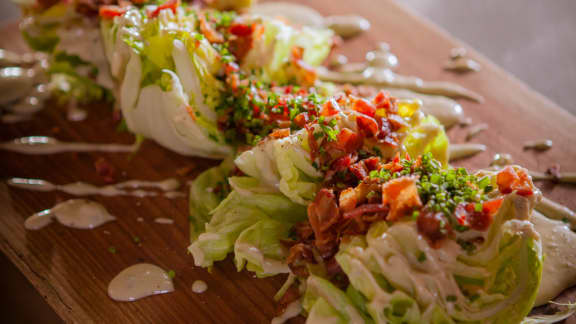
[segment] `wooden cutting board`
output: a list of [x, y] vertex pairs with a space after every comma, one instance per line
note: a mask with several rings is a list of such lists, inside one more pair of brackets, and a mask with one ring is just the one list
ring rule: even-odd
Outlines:
[[[185, 199], [172, 200], [164, 198], [89, 197], [104, 204], [119, 220], [91, 231], [75, 230], [54, 224], [38, 232], [25, 231], [23, 221], [32, 213], [51, 207], [59, 200], [70, 198], [64, 194], [34, 192], [10, 188], [0, 182], [0, 248], [19, 268], [64, 320], [70, 322], [237, 323], [268, 323], [276, 311], [272, 297], [281, 284], [283, 277], [256, 280], [247, 272], [238, 273], [230, 260], [218, 264], [211, 272], [196, 268], [186, 250], [188, 244], [187, 203]], [[473, 51], [470, 55], [483, 65], [482, 72], [461, 76], [448, 73], [441, 69], [452, 47], [465, 45], [422, 19], [411, 14], [394, 2], [366, 0], [347, 1], [317, 0], [313, 2], [301, 0], [327, 15], [357, 13], [369, 19], [373, 24], [370, 32], [345, 44], [341, 51], [354, 60], [359, 60], [380, 41], [387, 41], [400, 59], [400, 73], [417, 75], [428, 80], [443, 80], [457, 82], [483, 95], [487, 99], [481, 104], [462, 102], [467, 115], [476, 123], [485, 122], [491, 127], [473, 140], [486, 144], [489, 151], [456, 164], [473, 168], [486, 167], [495, 153], [502, 152], [510, 153], [518, 163], [534, 170], [544, 171], [556, 162], [565, 170], [576, 171], [576, 143], [573, 139], [576, 127], [576, 118]], [[17, 177], [42, 178], [59, 184], [77, 181], [104, 184], [92, 165], [97, 158], [104, 157], [120, 171], [120, 179], [136, 179], [157, 180], [176, 176], [185, 182], [216, 162], [209, 160], [186, 158], [166, 150], [148, 141], [137, 154], [71, 153], [45, 156], [28, 156], [0, 151], [0, 178]], [[66, 141], [109, 142], [131, 143], [132, 138], [129, 134], [116, 132], [109, 106], [90, 107], [88, 120], [81, 122], [67, 122], [64, 110], [54, 105], [39, 113], [33, 121], [0, 126], [0, 141], [31, 135], [50, 135]], [[130, 303], [113, 302], [106, 295], [107, 283], [123, 268], [139, 262], [149, 262], [175, 271], [175, 292]], [[544, 194], [576, 210], [575, 186], [539, 183]], [[12, 24], [1, 31], [0, 48], [23, 49], [16, 26]], [[550, 138], [555, 145], [549, 152], [537, 153], [522, 150], [523, 141]], [[193, 293], [190, 287], [197, 278], [207, 282], [209, 291], [200, 295]], [[449, 131], [453, 143], [462, 143], [465, 131], [457, 127]], [[175, 225], [163, 225], [152, 222], [155, 217], [167, 217], [175, 219]], [[176, 170], [194, 166], [194, 172], [186, 177], [177, 176]], [[132, 241], [135, 235], [143, 241], [140, 247]], [[109, 247], [116, 247], [117, 253], [109, 253]]]

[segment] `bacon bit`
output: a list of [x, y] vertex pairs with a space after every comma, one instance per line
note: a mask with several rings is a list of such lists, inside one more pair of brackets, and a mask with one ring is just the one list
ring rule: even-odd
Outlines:
[[508, 166], [503, 169], [497, 174], [497, 184], [500, 192], [504, 194], [508, 194], [514, 191], [519, 195], [524, 196], [529, 196], [533, 194], [533, 185], [529, 176], [524, 169], [516, 169], [512, 166]]
[[399, 178], [393, 179], [387, 182], [382, 185], [382, 204], [390, 206], [390, 211], [386, 219], [389, 221], [396, 221], [403, 217], [408, 212], [423, 205], [419, 197], [415, 179], [411, 177], [404, 176]]
[[400, 163], [400, 155], [398, 151], [390, 162], [383, 165], [383, 168], [388, 170], [393, 173], [401, 171], [403, 168], [403, 167]]
[[346, 169], [347, 168], [355, 161], [350, 154], [345, 156], [344, 156], [337, 159], [333, 162], [330, 169], [336, 172], [338, 172]]
[[408, 127], [408, 125], [404, 119], [398, 115], [394, 114], [390, 114], [387, 119], [388, 123], [386, 123], [390, 125], [390, 131], [396, 131], [402, 128]]
[[286, 263], [287, 263], [294, 274], [301, 277], [308, 277], [308, 271], [305, 263], [316, 263], [314, 256], [313, 247], [307, 244], [303, 243], [297, 243], [290, 248], [289, 253], [286, 259]]
[[315, 201], [308, 206], [308, 219], [314, 231], [315, 237], [315, 244], [319, 251], [322, 253], [332, 249], [337, 242], [335, 242], [337, 236], [335, 232], [330, 232], [329, 228], [340, 220], [340, 214], [338, 206], [336, 202], [336, 198], [332, 190], [326, 189], [321, 189], [316, 196]]
[[545, 173], [548, 175], [550, 175], [553, 179], [554, 182], [558, 182], [561, 175], [560, 172], [560, 165], [558, 164], [554, 164], [554, 165], [548, 168]]
[[211, 26], [208, 22], [205, 16], [206, 15], [200, 15], [199, 19], [200, 25], [200, 30], [201, 32], [206, 38], [210, 43], [220, 43], [224, 42], [224, 37]]
[[348, 169], [358, 180], [362, 180], [367, 177], [368, 177], [368, 171], [363, 161], [360, 161], [350, 166]]
[[180, 0], [169, 0], [164, 3], [148, 14], [148, 18], [153, 18], [157, 17], [162, 10], [168, 9], [172, 10], [173, 14], [176, 14], [177, 9], [180, 5]]
[[373, 99], [372, 101], [376, 108], [381, 109], [385, 109], [387, 113], [390, 113], [394, 114], [397, 112], [397, 108], [395, 104], [395, 99], [391, 97], [390, 96], [389, 94], [382, 91], [380, 91]]
[[339, 106], [338, 105], [334, 99], [330, 99], [323, 104], [320, 114], [321, 116], [330, 117], [336, 115], [340, 110]]
[[339, 204], [340, 210], [344, 213], [351, 211], [356, 207], [358, 201], [355, 188], [347, 188], [341, 192], [339, 198]]
[[100, 7], [98, 13], [99, 11], [99, 16], [104, 19], [113, 19], [114, 17], [121, 16], [126, 12], [126, 10], [119, 7], [120, 6], [112, 5], [106, 5]]
[[235, 36], [230, 40], [229, 45], [229, 49], [232, 54], [240, 61], [244, 60], [243, 59], [253, 47], [254, 37], [255, 31], [260, 30], [256, 24], [250, 25], [236, 23], [229, 28], [230, 33]]
[[355, 132], [347, 128], [343, 128], [337, 135], [336, 147], [346, 153], [350, 153], [355, 152], [362, 147], [363, 143], [363, 138]]
[[290, 129], [288, 128], [283, 128], [281, 129], [275, 129], [270, 135], [271, 138], [278, 139], [284, 138], [290, 136]]
[[372, 157], [370, 158], [364, 159], [363, 161], [368, 171], [371, 171], [379, 169], [380, 165], [380, 158], [376, 157]]
[[376, 108], [369, 102], [365, 99], [356, 99], [353, 104], [352, 109], [358, 112], [366, 115], [370, 117], [375, 117]]
[[309, 119], [308, 113], [304, 112], [295, 116], [293, 120], [294, 124], [299, 127], [302, 128], [308, 123]]
[[486, 231], [489, 227], [492, 222], [493, 217], [500, 207], [503, 201], [503, 198], [493, 200], [484, 202], [482, 206], [482, 211], [479, 212], [475, 210], [475, 204], [471, 203], [467, 204], [465, 208], [468, 214], [467, 217], [467, 222], [471, 228], [480, 231]]
[[180, 176], [186, 176], [190, 174], [196, 167], [196, 165], [192, 164], [191, 165], [180, 168], [179, 167], [176, 171], [176, 174]]
[[385, 205], [381, 204], [365, 204], [358, 207], [351, 211], [344, 213], [343, 216], [344, 219], [358, 219], [363, 215], [369, 213], [381, 213], [386, 212], [389, 210], [388, 209]]
[[299, 82], [302, 86], [312, 86], [315, 84], [317, 77], [317, 73], [315, 69], [309, 65], [303, 60], [304, 48], [298, 46], [294, 46], [291, 51], [291, 62], [296, 69], [296, 75]]
[[115, 181], [116, 179], [116, 168], [109, 162], [105, 159], [105, 158], [101, 157], [94, 162], [94, 166], [98, 175], [102, 177], [106, 183], [111, 183]]
[[319, 145], [314, 135], [314, 128], [311, 127], [307, 125], [305, 125], [308, 135], [308, 143], [310, 148], [310, 152], [311, 160], [314, 161], [318, 153], [319, 149]]
[[418, 230], [424, 237], [428, 239], [432, 247], [438, 248], [440, 241], [447, 237], [451, 230], [450, 226], [446, 217], [443, 213], [439, 212], [437, 213], [429, 211], [422, 211], [420, 215], [417, 220], [417, 226]]
[[288, 305], [293, 302], [299, 299], [300, 298], [300, 294], [298, 289], [296, 285], [292, 284], [286, 291], [284, 295], [280, 299], [277, 304], [276, 314], [280, 315], [284, 313]]
[[357, 115], [359, 116], [356, 116], [356, 121], [358, 128], [363, 135], [369, 138], [375, 137], [378, 133], [378, 124], [373, 118], [361, 115]]
[[194, 111], [192, 107], [190, 106], [186, 106], [186, 109], [188, 114], [192, 120], [196, 121], [196, 116]]

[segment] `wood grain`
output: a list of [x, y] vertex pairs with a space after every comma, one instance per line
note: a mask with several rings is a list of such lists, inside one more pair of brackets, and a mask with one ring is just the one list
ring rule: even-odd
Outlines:
[[[174, 200], [158, 197], [144, 199], [120, 197], [109, 198], [91, 197], [105, 205], [119, 220], [92, 231], [73, 230], [54, 224], [40, 231], [26, 232], [22, 222], [30, 214], [53, 206], [57, 200], [68, 198], [65, 194], [32, 192], [9, 188], [3, 182], [0, 186], [0, 248], [20, 269], [66, 322], [217, 323], [267, 323], [274, 314], [275, 308], [272, 298], [283, 278], [255, 280], [247, 272], [238, 273], [230, 260], [217, 264], [211, 273], [194, 267], [191, 257], [185, 252], [188, 243], [187, 208], [186, 199]], [[452, 47], [464, 45], [420, 18], [413, 16], [394, 2], [384, 1], [355, 0], [352, 10], [349, 1], [317, 0], [313, 2], [301, 0], [326, 14], [358, 13], [369, 19], [373, 26], [370, 32], [344, 45], [342, 52], [357, 61], [379, 41], [387, 41], [400, 59], [400, 73], [419, 75], [425, 79], [454, 81], [482, 94], [487, 100], [481, 104], [462, 102], [467, 115], [477, 123], [486, 122], [491, 128], [473, 140], [488, 145], [488, 152], [457, 164], [477, 168], [487, 166], [493, 154], [499, 152], [511, 153], [517, 162], [531, 169], [543, 171], [554, 163], [560, 163], [563, 170], [576, 170], [576, 144], [573, 140], [576, 118], [495, 66], [473, 50], [471, 55], [484, 65], [481, 72], [464, 76], [457, 76], [443, 71], [442, 66]], [[194, 173], [180, 180], [192, 179], [197, 173], [215, 163], [207, 160], [186, 158], [166, 150], [148, 141], [137, 154], [80, 154], [70, 153], [47, 156], [26, 156], [0, 151], [0, 178], [25, 177], [42, 178], [58, 183], [66, 183], [80, 180], [98, 184], [105, 184], [96, 173], [93, 164], [97, 158], [104, 157], [121, 171], [121, 179], [138, 179], [157, 180], [174, 176], [180, 167], [195, 166]], [[0, 141], [27, 135], [51, 135], [63, 140], [74, 141], [131, 143], [132, 138], [129, 134], [116, 132], [110, 106], [90, 106], [89, 118], [82, 122], [68, 122], [61, 108], [54, 105], [43, 111], [32, 121], [14, 125], [0, 125]], [[147, 298], [133, 303], [112, 302], [106, 295], [107, 283], [123, 268], [143, 260], [176, 271], [175, 293]], [[541, 188], [546, 195], [576, 209], [575, 187], [542, 183]], [[551, 138], [555, 146], [546, 153], [524, 152], [521, 145], [525, 140]], [[4, 28], [0, 47], [21, 48], [21, 42], [14, 25]], [[200, 296], [193, 293], [190, 287], [196, 278], [206, 281], [210, 289]], [[449, 131], [454, 143], [463, 142], [464, 130], [455, 128]], [[161, 225], [151, 221], [156, 217], [169, 217], [175, 219], [175, 225]], [[135, 235], [143, 240], [139, 247], [131, 240]], [[107, 251], [112, 245], [119, 251], [114, 254]], [[138, 217], [144, 218], [144, 222], [137, 222]]]

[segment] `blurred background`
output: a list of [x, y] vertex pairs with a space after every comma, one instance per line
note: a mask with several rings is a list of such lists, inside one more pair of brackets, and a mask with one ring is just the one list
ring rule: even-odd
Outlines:
[[[528, 1], [522, 0], [397, 0], [411, 10], [433, 22], [477, 50], [514, 75], [564, 108], [576, 115], [576, 0], [555, 0], [551, 1], [539, 0]], [[0, 0], [0, 24], [18, 18], [19, 11], [9, 0]]]
[[[514, 75], [564, 108], [576, 115], [576, 0], [537, 1], [515, 0], [484, 0], [480, 1], [466, 0], [398, 0], [415, 13], [428, 19], [477, 50]], [[61, 322], [49, 307], [42, 302], [42, 298], [4, 255], [0, 255], [0, 266], [4, 274], [0, 284], [0, 303], [6, 321], [12, 323], [56, 323]], [[9, 0], [0, 0], [0, 26], [18, 18], [20, 10]]]

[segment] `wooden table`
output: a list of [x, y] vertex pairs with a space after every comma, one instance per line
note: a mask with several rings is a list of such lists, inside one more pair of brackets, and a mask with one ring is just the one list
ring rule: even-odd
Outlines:
[[[255, 280], [246, 272], [238, 273], [230, 260], [217, 264], [211, 273], [194, 267], [191, 257], [186, 253], [188, 237], [186, 200], [93, 197], [97, 201], [102, 202], [119, 220], [92, 231], [73, 230], [54, 224], [38, 232], [27, 232], [23, 226], [24, 219], [31, 214], [54, 205], [57, 200], [68, 198], [64, 194], [31, 192], [10, 188], [0, 183], [0, 248], [32, 283], [61, 317], [68, 322], [122, 322], [267, 323], [274, 314], [275, 306], [272, 298], [283, 278]], [[463, 102], [466, 113], [475, 123], [486, 122], [491, 127], [474, 140], [488, 145], [488, 152], [457, 164], [477, 168], [487, 166], [493, 154], [499, 152], [509, 152], [518, 163], [531, 169], [543, 171], [554, 163], [559, 163], [564, 170], [576, 170], [576, 146], [572, 138], [576, 124], [576, 118], [533, 91], [476, 53], [471, 54], [485, 67], [480, 73], [458, 76], [444, 72], [442, 66], [452, 48], [463, 44], [408, 13], [393, 1], [356, 0], [353, 5], [355, 12], [369, 18], [373, 26], [369, 33], [346, 44], [342, 51], [351, 58], [358, 60], [379, 41], [387, 41], [401, 60], [400, 73], [419, 75], [425, 79], [454, 81], [482, 94], [487, 99], [481, 104]], [[94, 169], [93, 162], [103, 156], [123, 173], [120, 178], [156, 180], [175, 176], [178, 169], [193, 165], [196, 171], [181, 180], [189, 179], [215, 162], [182, 157], [149, 142], [136, 154], [63, 154], [47, 156], [26, 156], [1, 151], [0, 177], [23, 177], [42, 178], [58, 183], [66, 183], [80, 180], [98, 184], [104, 184]], [[0, 140], [29, 135], [51, 135], [67, 141], [116, 142], [130, 143], [131, 135], [114, 131], [110, 107], [92, 107], [85, 122], [68, 122], [63, 111], [56, 107], [42, 111], [34, 121], [0, 127]], [[147, 298], [133, 303], [112, 302], [106, 295], [107, 284], [119, 271], [132, 264], [145, 261], [176, 271], [175, 293]], [[544, 194], [575, 209], [574, 187], [541, 183]], [[311, 5], [326, 14], [342, 14], [351, 12], [349, 2], [336, 3], [329, 0], [317, 0]], [[555, 146], [545, 154], [521, 150], [524, 140], [551, 138]], [[13, 47], [20, 42], [14, 28], [9, 26], [0, 42], [0, 46]], [[210, 289], [199, 296], [191, 291], [191, 283], [197, 279], [206, 281]], [[452, 142], [463, 142], [464, 130], [455, 128], [450, 131]], [[172, 217], [175, 225], [161, 225], [151, 221], [156, 217]], [[143, 239], [140, 247], [132, 241], [135, 235]], [[107, 250], [112, 246], [118, 250], [114, 255]], [[137, 217], [143, 217], [145, 222], [138, 222]]]

